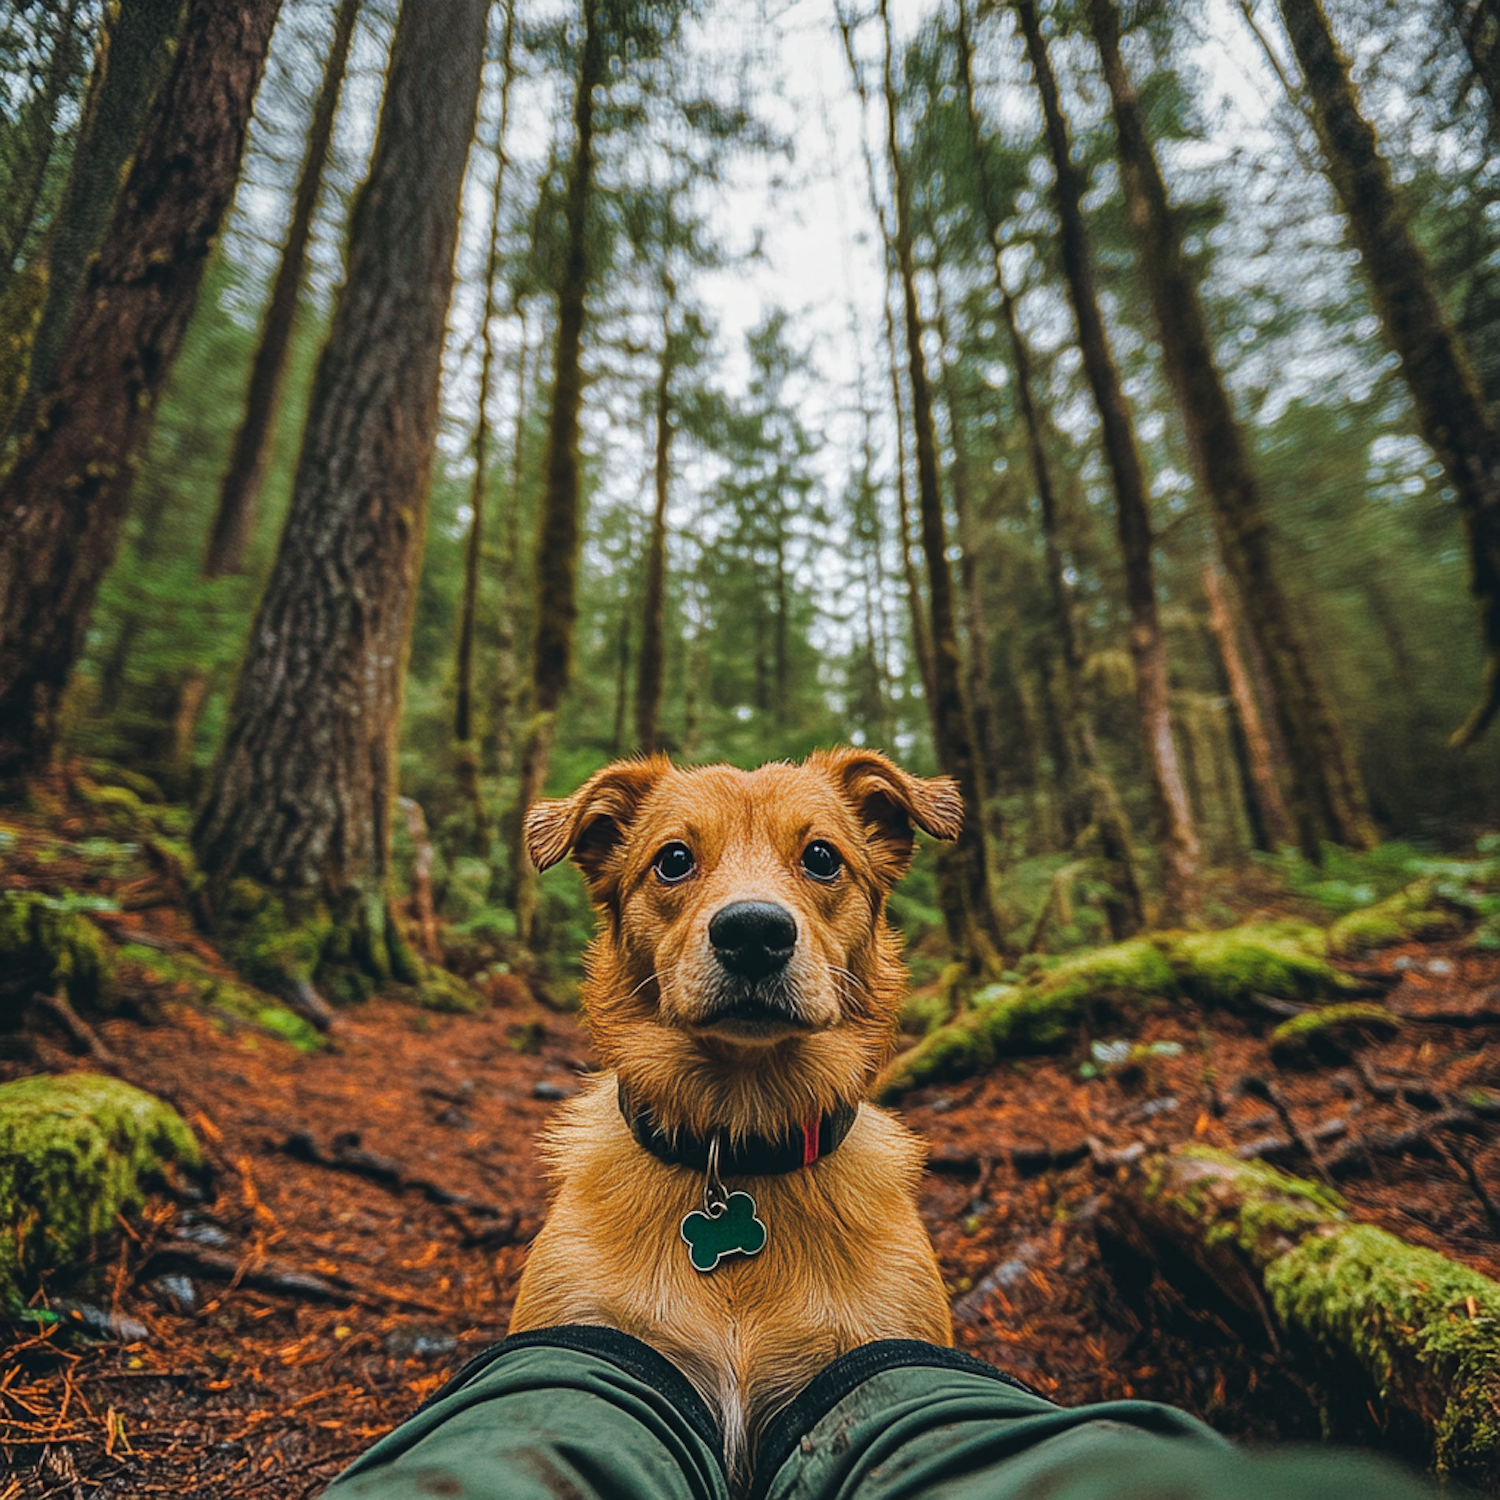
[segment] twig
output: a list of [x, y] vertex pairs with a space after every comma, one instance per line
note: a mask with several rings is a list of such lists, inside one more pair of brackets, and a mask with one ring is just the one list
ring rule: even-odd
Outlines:
[[1283, 1124], [1327, 1186], [1333, 1186], [1332, 1178], [1313, 1139], [1295, 1119], [1282, 1091], [1274, 1081], [1248, 1074], [1239, 1084], [1240, 1091], [1265, 1099], [1275, 1109]]
[[118, 1061], [92, 1028], [73, 1009], [61, 988], [54, 996], [39, 992], [33, 994], [33, 1002], [59, 1022], [74, 1042], [103, 1066], [112, 1069], [118, 1065]]

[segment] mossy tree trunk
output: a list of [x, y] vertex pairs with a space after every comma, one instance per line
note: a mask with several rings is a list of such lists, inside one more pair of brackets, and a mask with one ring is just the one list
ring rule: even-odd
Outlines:
[[245, 410], [221, 484], [203, 567], [204, 578], [215, 579], [241, 571], [253, 528], [256, 504], [265, 475], [302, 285], [315, 208], [319, 198], [360, 0], [341, 0], [334, 17], [331, 45], [309, 127], [306, 151], [293, 199], [292, 215], [268, 302], [248, 381]]
[[535, 904], [535, 872], [526, 851], [522, 828], [525, 809], [542, 795], [547, 778], [557, 717], [571, 674], [577, 611], [577, 577], [581, 532], [581, 470], [578, 444], [583, 382], [580, 355], [589, 279], [587, 229], [594, 174], [594, 92], [605, 76], [600, 0], [582, 0], [584, 31], [574, 103], [574, 145], [564, 200], [565, 244], [558, 307], [551, 410], [545, 464], [546, 485], [535, 551], [535, 609], [529, 718], [521, 752], [517, 809], [513, 829], [512, 860], [519, 936], [524, 944], [531, 941]]
[[84, 644], [97, 588], [117, 550], [137, 458], [150, 431], [156, 404], [182, 343], [214, 239], [234, 192], [245, 136], [280, 0], [248, 0], [236, 5], [194, 0], [171, 76], [153, 107], [97, 260], [92, 265], [54, 382], [43, 397], [39, 422], [24, 442], [0, 490], [0, 665], [0, 777], [26, 774], [46, 761], [56, 740], [59, 699]]
[[1247, 444], [1217, 366], [1199, 295], [1136, 93], [1120, 55], [1118, 15], [1112, 0], [1088, 0], [1089, 21], [1110, 93], [1122, 185], [1161, 342], [1164, 367], [1182, 417], [1194, 467], [1213, 515], [1219, 546], [1274, 682], [1274, 705], [1293, 764], [1291, 811], [1305, 856], [1319, 861], [1323, 839], [1364, 849], [1377, 843], [1360, 773], [1332, 707], [1315, 678], [1307, 648], [1297, 631], [1271, 555], [1269, 531]]
[[194, 845], [222, 913], [230, 884], [245, 876], [294, 908], [322, 913], [321, 958], [352, 974], [416, 978], [415, 964], [388, 913], [389, 839], [403, 682], [437, 426], [439, 381], [460, 208], [484, 55], [488, 0], [407, 0], [399, 14], [371, 169], [352, 213], [345, 279], [317, 368], [286, 526], [250, 638], [211, 786], [194, 828]]
[[491, 457], [489, 407], [493, 395], [495, 355], [492, 326], [499, 312], [496, 291], [500, 279], [507, 133], [510, 91], [513, 78], [514, 0], [508, 0], [501, 46], [502, 81], [495, 147], [495, 176], [492, 190], [480, 331], [481, 363], [475, 427], [470, 449], [474, 469], [470, 486], [470, 518], [466, 545], [455, 659], [454, 733], [456, 762], [461, 790], [470, 812], [475, 847], [483, 854], [489, 851], [490, 825], [480, 786], [480, 768], [474, 705], [474, 660], [487, 493]]
[[932, 648], [932, 718], [938, 763], [958, 783], [966, 809], [965, 826], [952, 856], [964, 920], [963, 956], [972, 974], [981, 972], [1007, 951], [992, 892], [986, 829], [987, 798], [986, 771], [979, 754], [972, 713], [965, 686], [939, 474], [931, 387], [922, 342], [923, 328], [917, 292], [910, 188], [899, 146], [899, 100], [893, 65], [894, 48], [887, 0], [881, 0], [880, 11], [884, 35], [883, 66], [887, 146], [895, 200], [894, 247], [904, 310], [905, 340], [916, 461], [918, 510], [926, 569]]
[[170, 62], [170, 44], [182, 28], [184, 0], [123, 0], [102, 46], [77, 138], [68, 179], [49, 234], [46, 293], [31, 350], [27, 389], [13, 420], [13, 432], [19, 436], [32, 426], [41, 396], [52, 386], [89, 260], [97, 252], [110, 221], [125, 168], [140, 141], [143, 124]]
[[1070, 135], [1034, 0], [1014, 0], [1042, 105], [1049, 151], [1055, 171], [1054, 197], [1059, 219], [1059, 247], [1078, 334], [1078, 344], [1100, 422], [1104, 447], [1113, 483], [1143, 742], [1160, 827], [1164, 895], [1169, 917], [1191, 904], [1197, 883], [1200, 852], [1172, 731], [1166, 653], [1157, 609], [1147, 485], [1131, 415], [1098, 302], [1092, 251], [1082, 209], [1085, 184], [1072, 155]]
[[[1170, 1154], [1143, 1156], [1115, 1187], [1103, 1215], [1115, 1238], [1150, 1259], [1193, 1268], [1204, 1295], [1231, 1303], [1251, 1326], [1273, 1322], [1280, 1335], [1325, 1363], [1331, 1388], [1342, 1393], [1357, 1382], [1347, 1407], [1370, 1413], [1391, 1439], [1412, 1438], [1438, 1475], [1490, 1489], [1500, 1476], [1495, 1414], [1500, 1403], [1500, 1284], [1458, 1262], [1351, 1219], [1341, 1198], [1327, 1189], [1209, 1148], [1189, 1145]], [[1325, 1407], [1323, 1415], [1339, 1436], [1335, 1414]]]
[[1386, 336], [1399, 357], [1422, 435], [1436, 455], [1456, 495], [1470, 553], [1471, 590], [1479, 605], [1485, 663], [1480, 701], [1452, 739], [1457, 747], [1474, 742], [1500, 710], [1500, 433], [1490, 421], [1481, 390], [1460, 339], [1442, 311], [1432, 270], [1409, 226], [1372, 127], [1362, 114], [1346, 60], [1341, 56], [1320, 0], [1277, 0], [1301, 71], [1328, 174], [1346, 215]]

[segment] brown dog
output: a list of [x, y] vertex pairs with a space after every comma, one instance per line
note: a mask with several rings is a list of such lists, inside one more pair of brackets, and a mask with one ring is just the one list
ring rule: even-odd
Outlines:
[[612, 1326], [645, 1340], [678, 1364], [720, 1417], [733, 1473], [742, 1479], [763, 1426], [831, 1359], [870, 1340], [900, 1336], [950, 1344], [950, 1314], [933, 1251], [914, 1204], [921, 1149], [901, 1124], [860, 1099], [892, 1046], [905, 979], [897, 938], [883, 916], [886, 897], [913, 857], [913, 826], [950, 841], [960, 831], [963, 805], [951, 780], [914, 778], [874, 751], [842, 749], [746, 772], [725, 766], [678, 770], [663, 757], [618, 763], [598, 772], [570, 799], [537, 803], [526, 817], [527, 846], [539, 870], [573, 856], [603, 919], [586, 958], [585, 1015], [605, 1076], [565, 1109], [545, 1142], [559, 1189], [521, 1280], [511, 1331], [574, 1323]]

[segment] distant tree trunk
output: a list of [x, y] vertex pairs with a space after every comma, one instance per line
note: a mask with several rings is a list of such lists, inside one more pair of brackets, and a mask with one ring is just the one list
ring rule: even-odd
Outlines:
[[635, 739], [637, 752], [648, 755], [659, 749], [659, 720], [664, 678], [664, 624], [666, 547], [673, 409], [671, 389], [673, 344], [670, 322], [673, 300], [669, 282], [662, 323], [663, 343], [655, 409], [654, 508], [647, 553], [641, 616], [641, 637], [635, 700]]
[[1171, 726], [1166, 657], [1156, 604], [1147, 488], [1132, 419], [1099, 307], [1090, 245], [1081, 204], [1085, 184], [1071, 154], [1071, 143], [1034, 0], [1015, 0], [1042, 103], [1055, 177], [1054, 195], [1059, 219], [1059, 246], [1078, 331], [1080, 351], [1101, 423], [1103, 440], [1114, 488], [1143, 739], [1161, 831], [1164, 891], [1169, 919], [1191, 901], [1197, 879], [1200, 853]]
[[142, 126], [170, 62], [169, 44], [182, 28], [184, 0], [123, 0], [108, 32], [80, 125], [69, 176], [48, 237], [46, 294], [31, 350], [27, 390], [11, 425], [17, 437], [32, 428], [41, 399], [55, 381], [67, 333], [90, 258], [98, 251], [115, 206], [125, 168], [142, 137]]
[[1209, 608], [1209, 624], [1219, 649], [1236, 714], [1244, 736], [1253, 788], [1261, 821], [1272, 849], [1294, 841], [1294, 830], [1278, 780], [1272, 748], [1237, 641], [1235, 626], [1216, 565], [1208, 564], [1201, 577]]
[[115, 556], [137, 459], [193, 309], [207, 257], [234, 190], [247, 125], [280, 0], [246, 0], [239, 4], [194, 0], [171, 79], [160, 94], [96, 262], [40, 421], [0, 485], [0, 643], [0, 778], [30, 772], [47, 759], [56, 741], [58, 700], [83, 646], [98, 583]]
[[631, 653], [630, 649], [632, 601], [628, 591], [622, 598], [614, 701], [613, 726], [610, 744], [612, 758], [619, 758], [626, 753], [625, 738], [629, 704]]
[[502, 42], [502, 82], [495, 148], [495, 179], [492, 192], [480, 338], [481, 365], [476, 422], [470, 451], [474, 467], [470, 488], [470, 521], [466, 545], [455, 664], [454, 740], [461, 792], [470, 809], [476, 848], [487, 854], [490, 841], [490, 824], [480, 785], [480, 766], [474, 717], [474, 655], [490, 452], [489, 408], [494, 384], [494, 344], [491, 325], [498, 314], [495, 289], [501, 273], [504, 170], [510, 89], [513, 77], [514, 0], [507, 1]]
[[496, 771], [502, 778], [510, 773], [514, 757], [519, 680], [518, 650], [521, 620], [520, 557], [522, 546], [521, 507], [525, 430], [528, 411], [528, 337], [524, 310], [517, 306], [522, 335], [517, 353], [517, 389], [508, 505], [501, 551], [499, 578], [500, 608], [491, 719]]
[[989, 867], [985, 770], [978, 753], [970, 705], [965, 694], [937, 457], [931, 393], [922, 342], [923, 331], [915, 283], [910, 194], [900, 154], [898, 136], [898, 100], [893, 67], [893, 47], [888, 0], [881, 0], [880, 11], [884, 34], [884, 82], [888, 147], [895, 197], [895, 250], [904, 306], [909, 379], [912, 397], [922, 543], [927, 565], [928, 599], [932, 625], [933, 721], [939, 765], [958, 783], [968, 814], [955, 852], [965, 923], [964, 957], [972, 973], [979, 973], [1007, 951], [995, 906]]
[[778, 725], [785, 725], [786, 711], [791, 689], [789, 658], [789, 574], [786, 539], [786, 507], [783, 494], [779, 490], [773, 502], [775, 529], [773, 538], [775, 611], [774, 618], [772, 676], [774, 687], [772, 702]]
[[1475, 75], [1485, 90], [1489, 100], [1492, 135], [1500, 130], [1500, 0], [1447, 0]]
[[1111, 0], [1088, 0], [1090, 20], [1112, 101], [1122, 182], [1161, 341], [1165, 369], [1180, 410], [1194, 466], [1213, 515], [1221, 551], [1274, 683], [1273, 702], [1292, 760], [1292, 815], [1304, 855], [1316, 862], [1324, 839], [1368, 849], [1377, 841], [1359, 773], [1332, 708], [1318, 684], [1276, 576], [1265, 517], [1247, 446], [1216, 364], [1198, 292], [1135, 91], [1120, 57], [1118, 16]]
[[[1488, 419], [1481, 391], [1460, 341], [1441, 310], [1432, 270], [1410, 229], [1371, 125], [1363, 118], [1346, 63], [1338, 49], [1320, 0], [1277, 0], [1302, 72], [1327, 170], [1348, 220], [1386, 335], [1401, 360], [1402, 373], [1411, 392], [1421, 433], [1436, 455], [1456, 493], [1470, 552], [1472, 591], [1479, 604], [1485, 663], [1482, 698], [1451, 741], [1461, 747], [1478, 739], [1500, 709], [1500, 434]], [[1495, 16], [1489, 16], [1489, 29], [1472, 33], [1486, 38], [1486, 61], [1495, 65]]]
[[351, 214], [346, 274], [315, 376], [288, 518], [252, 631], [210, 791], [194, 826], [194, 848], [216, 894], [238, 876], [260, 883], [299, 907], [321, 910], [329, 927], [321, 949], [328, 962], [366, 976], [416, 979], [418, 970], [390, 915], [387, 890], [403, 686], [437, 427], [441, 358], [452, 286], [460, 204], [483, 62], [488, 0], [406, 0], [399, 13], [371, 168]]
[[577, 607], [577, 569], [581, 535], [581, 494], [578, 434], [583, 385], [580, 352], [588, 286], [587, 221], [593, 182], [594, 89], [604, 80], [604, 59], [597, 0], [582, 0], [584, 32], [574, 106], [575, 145], [566, 187], [565, 212], [566, 236], [558, 308], [552, 399], [545, 472], [546, 484], [536, 548], [532, 688], [529, 721], [522, 750], [512, 854], [519, 936], [524, 945], [531, 941], [535, 901], [535, 871], [526, 852], [522, 828], [524, 813], [545, 788], [558, 712], [571, 674]]
[[331, 46], [309, 128], [306, 153], [294, 195], [290, 225], [262, 323], [260, 339], [251, 366], [244, 414], [221, 485], [203, 568], [203, 576], [211, 580], [240, 571], [251, 536], [257, 499], [264, 479], [302, 284], [315, 207], [318, 201], [360, 0], [340, 0], [334, 19]]

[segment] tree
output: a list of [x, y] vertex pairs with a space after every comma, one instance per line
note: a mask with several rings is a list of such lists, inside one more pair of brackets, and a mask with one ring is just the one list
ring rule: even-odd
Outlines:
[[53, 386], [41, 397], [41, 418], [0, 486], [0, 531], [6, 538], [0, 572], [0, 777], [30, 772], [48, 758], [57, 735], [59, 699], [83, 645], [98, 583], [116, 553], [135, 463], [194, 306], [207, 258], [233, 191], [247, 127], [280, 0], [250, 0], [236, 5], [194, 0], [171, 77], [154, 106], [98, 258], [92, 265]]
[[1073, 155], [1068, 128], [1034, 0], [1014, 0], [1043, 108], [1045, 129], [1055, 176], [1053, 194], [1059, 221], [1058, 244], [1078, 335], [1078, 344], [1099, 418], [1116, 500], [1116, 516], [1130, 622], [1130, 643], [1143, 741], [1161, 835], [1164, 890], [1169, 911], [1180, 910], [1196, 885], [1200, 853], [1172, 731], [1166, 658], [1157, 606], [1147, 488], [1133, 422], [1098, 303], [1092, 251], [1082, 209], [1084, 185]]
[[893, 62], [894, 49], [887, 0], [881, 0], [880, 12], [884, 35], [883, 70], [889, 162], [895, 198], [895, 253], [905, 316], [905, 337], [916, 456], [918, 507], [923, 551], [925, 555], [932, 634], [933, 698], [931, 708], [936, 752], [943, 769], [957, 781], [968, 813], [955, 851], [956, 881], [963, 914], [963, 953], [972, 973], [979, 973], [1007, 950], [993, 899], [986, 828], [987, 795], [985, 770], [979, 755], [971, 708], [965, 689], [938, 465], [931, 387], [922, 345], [923, 327], [917, 294], [910, 191], [899, 148], [899, 102]]
[[436, 433], [441, 356], [452, 284], [460, 198], [482, 71], [488, 0], [407, 0], [399, 14], [371, 168], [352, 212], [345, 279], [316, 374], [288, 517], [255, 622], [208, 795], [194, 825], [194, 845], [222, 915], [244, 915], [244, 902], [226, 907], [231, 881], [242, 894], [244, 877], [266, 888], [310, 934], [287, 981], [306, 984], [320, 959], [329, 981], [359, 986], [361, 976], [416, 978], [414, 961], [390, 918], [387, 900], [390, 828], [403, 683]]
[[251, 366], [244, 414], [220, 488], [218, 503], [203, 568], [204, 578], [213, 579], [241, 570], [252, 531], [256, 502], [263, 483], [301, 290], [314, 213], [320, 192], [360, 0], [339, 0], [328, 58], [310, 122], [307, 147], [293, 199], [292, 216], [261, 327], [261, 334]]
[[25, 396], [14, 418], [14, 435], [21, 436], [32, 427], [41, 397], [51, 388], [89, 260], [98, 251], [116, 201], [122, 175], [141, 138], [144, 121], [170, 62], [170, 45], [182, 28], [184, 0], [122, 0], [102, 46], [75, 147], [69, 176], [48, 236], [46, 292], [32, 345]]
[[1485, 664], [1481, 699], [1451, 741], [1460, 748], [1477, 740], [1500, 710], [1500, 433], [1491, 422], [1465, 350], [1442, 311], [1433, 275], [1394, 189], [1373, 128], [1362, 116], [1354, 87], [1319, 0], [1277, 0], [1301, 70], [1328, 173], [1347, 218], [1387, 338], [1401, 360], [1401, 370], [1412, 395], [1421, 432], [1455, 491], [1470, 553], [1472, 591], [1479, 605]]

